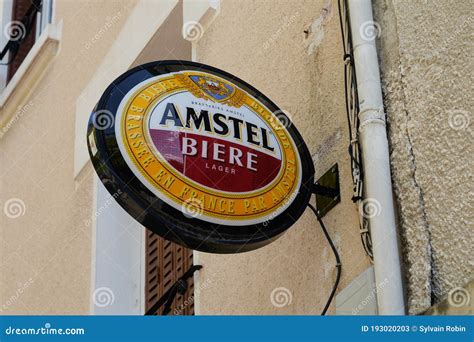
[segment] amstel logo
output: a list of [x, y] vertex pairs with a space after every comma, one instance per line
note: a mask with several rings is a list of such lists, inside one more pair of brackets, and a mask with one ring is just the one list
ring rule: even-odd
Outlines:
[[209, 73], [193, 70], [184, 70], [149, 78], [133, 87], [123, 98], [118, 108], [115, 120], [115, 133], [120, 150], [128, 166], [146, 187], [159, 198], [178, 210], [188, 203], [192, 203], [201, 213], [199, 219], [218, 224], [237, 226], [260, 223], [273, 218], [289, 206], [300, 188], [302, 175], [301, 164], [297, 146], [286, 128], [270, 110], [250, 94], [228, 81]]

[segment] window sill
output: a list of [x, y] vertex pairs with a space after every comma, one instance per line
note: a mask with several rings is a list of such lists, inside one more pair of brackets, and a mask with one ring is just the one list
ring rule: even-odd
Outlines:
[[25, 104], [39, 82], [42, 78], [45, 72], [59, 51], [60, 40], [62, 29], [62, 22], [58, 24], [49, 24], [45, 29], [33, 46], [13, 77], [0, 95], [0, 139], [7, 132], [10, 127], [21, 115], [22, 111], [21, 109]]

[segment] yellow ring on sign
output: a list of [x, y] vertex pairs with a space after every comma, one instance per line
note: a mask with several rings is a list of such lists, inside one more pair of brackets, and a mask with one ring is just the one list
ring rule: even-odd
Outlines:
[[238, 102], [237, 106], [245, 106], [263, 120], [272, 131], [279, 145], [281, 152], [281, 165], [279, 173], [272, 182], [259, 190], [242, 193], [234, 193], [211, 189], [203, 186], [185, 176], [171, 166], [154, 148], [149, 134], [148, 119], [155, 105], [166, 97], [183, 91], [187, 91], [198, 97], [204, 97], [214, 102], [213, 98], [201, 92], [192, 83], [184, 81], [189, 74], [209, 76], [213, 78], [218, 78], [214, 75], [198, 72], [181, 72], [149, 83], [141, 87], [130, 96], [124, 107], [120, 125], [123, 143], [131, 160], [143, 176], [161, 193], [167, 198], [179, 205], [184, 205], [195, 199], [201, 203], [203, 213], [212, 217], [237, 220], [257, 218], [274, 213], [286, 204], [297, 191], [298, 181], [301, 174], [301, 166], [299, 156], [293, 140], [279, 120], [262, 104], [245, 92], [232, 84], [235, 90], [229, 99]]

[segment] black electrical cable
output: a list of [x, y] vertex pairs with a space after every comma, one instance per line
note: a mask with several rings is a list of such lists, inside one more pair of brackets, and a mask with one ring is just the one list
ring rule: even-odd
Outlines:
[[321, 314], [323, 316], [325, 315], [334, 297], [336, 291], [339, 284], [340, 279], [342, 270], [342, 266], [338, 252], [323, 222], [316, 209], [312, 204], [308, 203], [308, 207], [312, 210], [316, 217], [329, 244], [334, 254], [336, 261], [337, 274], [335, 282], [332, 290], [325, 306]]
[[[363, 192], [362, 182], [364, 175], [363, 165], [360, 161], [361, 153], [357, 138], [357, 129], [359, 125], [359, 117], [358, 119], [359, 108], [357, 88], [357, 79], [352, 57], [352, 34], [349, 25], [349, 19], [348, 4], [347, 0], [338, 0], [338, 12], [343, 51], [344, 67], [344, 83], [345, 105], [348, 127], [349, 139], [350, 141], [348, 149], [351, 165], [354, 194], [352, 198], [353, 202], [358, 203], [362, 200]], [[371, 237], [366, 222], [362, 221], [360, 224], [360, 230], [361, 242], [364, 249], [369, 258], [373, 261], [372, 244]]]

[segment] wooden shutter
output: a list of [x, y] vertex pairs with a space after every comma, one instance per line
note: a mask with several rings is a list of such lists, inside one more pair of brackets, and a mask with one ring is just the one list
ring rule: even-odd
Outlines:
[[[146, 298], [145, 312], [149, 310], [163, 295], [166, 291], [170, 289], [181, 276], [193, 265], [192, 255], [192, 250], [186, 248], [168, 241], [153, 233], [147, 230], [146, 241], [146, 269], [145, 300]], [[171, 307], [171, 311], [169, 315], [194, 315], [194, 289], [193, 276], [187, 280], [188, 284], [188, 289], [184, 295], [177, 294]], [[160, 315], [165, 307], [163, 305], [156, 314]]]
[[[7, 83], [9, 82], [31, 49], [35, 42], [36, 30], [36, 17], [32, 24], [31, 30], [29, 33], [21, 43], [18, 51], [11, 62], [8, 67], [7, 78]], [[32, 4], [32, 0], [13, 0], [12, 17], [12, 21], [21, 21], [28, 10]]]

